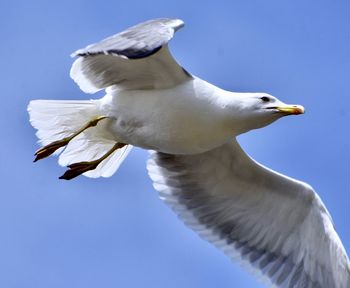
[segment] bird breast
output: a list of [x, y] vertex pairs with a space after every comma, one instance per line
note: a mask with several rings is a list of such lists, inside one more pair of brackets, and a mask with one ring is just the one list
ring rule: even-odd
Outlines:
[[145, 148], [173, 154], [190, 154], [199, 153], [210, 150], [222, 144], [231, 138], [233, 133], [226, 123], [223, 109], [216, 104], [218, 88], [197, 78], [169, 89], [153, 90], [119, 90], [108, 89], [106, 96], [102, 98], [100, 108], [102, 113], [112, 119], [106, 129], [115, 136], [118, 141]]

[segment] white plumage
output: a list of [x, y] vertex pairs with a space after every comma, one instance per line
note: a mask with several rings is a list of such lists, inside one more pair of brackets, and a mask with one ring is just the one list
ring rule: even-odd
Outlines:
[[161, 199], [171, 206], [181, 219], [201, 236], [223, 250], [231, 258], [238, 261], [273, 287], [349, 287], [349, 262], [339, 238], [334, 229], [330, 216], [321, 200], [309, 185], [277, 173], [260, 165], [248, 157], [239, 146], [237, 142], [232, 142], [205, 153], [188, 156], [154, 153], [148, 163], [149, 174], [154, 183], [155, 189], [159, 191]]
[[[100, 115], [99, 106], [99, 101], [95, 100], [80, 101], [68, 100], [34, 100], [29, 103], [28, 110], [32, 126], [37, 129], [37, 135], [40, 144], [47, 145], [52, 142], [61, 139], [70, 135], [83, 126], [89, 119], [94, 118]], [[115, 142], [109, 133], [104, 128], [106, 123], [101, 123], [102, 125], [96, 126], [94, 130], [86, 130], [68, 143], [67, 147], [63, 150], [57, 150], [58, 153], [63, 152], [59, 156], [59, 164], [62, 166], [67, 166], [73, 163], [84, 161], [91, 161], [101, 156], [105, 153], [113, 146]], [[98, 165], [96, 169], [84, 173], [85, 176], [93, 178], [102, 177], [109, 177], [113, 175], [132, 148], [132, 145], [127, 145], [117, 151]]]
[[37, 151], [37, 161], [59, 150], [59, 164], [71, 168], [61, 178], [70, 179], [82, 174], [89, 177], [109, 177], [116, 171], [131, 149], [133, 145], [154, 151], [147, 166], [151, 178], [162, 199], [192, 228], [202, 237], [220, 248], [233, 259], [237, 260], [272, 287], [304, 288], [308, 287], [335, 288], [350, 288], [350, 264], [344, 248], [334, 228], [330, 215], [314, 190], [306, 184], [275, 172], [257, 163], [247, 156], [236, 141], [235, 136], [248, 131], [266, 126], [284, 116], [304, 113], [304, 108], [298, 105], [287, 105], [267, 93], [236, 93], [222, 90], [190, 74], [180, 66], [170, 54], [168, 44], [175, 31], [183, 26], [183, 21], [176, 19], [156, 19], [139, 24], [100, 42], [79, 50], [72, 55], [78, 57], [71, 68], [71, 76], [84, 92], [91, 93], [105, 89], [107, 94], [101, 99], [84, 101], [58, 101], [36, 100], [31, 102], [28, 108], [32, 125], [38, 130], [37, 135], [44, 147]]

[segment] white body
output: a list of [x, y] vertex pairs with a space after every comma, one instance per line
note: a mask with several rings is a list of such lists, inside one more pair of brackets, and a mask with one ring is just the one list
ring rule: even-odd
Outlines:
[[127, 143], [144, 148], [174, 154], [188, 154], [199, 153], [210, 150], [221, 145], [241, 132], [238, 129], [234, 132], [234, 125], [228, 121], [227, 112], [221, 104], [224, 98], [232, 98], [235, 93], [224, 91], [196, 77], [195, 79], [168, 89], [154, 90], [130, 90], [107, 89], [107, 95], [100, 100], [100, 107], [101, 115], [107, 115], [111, 119], [106, 129], [120, 142]]

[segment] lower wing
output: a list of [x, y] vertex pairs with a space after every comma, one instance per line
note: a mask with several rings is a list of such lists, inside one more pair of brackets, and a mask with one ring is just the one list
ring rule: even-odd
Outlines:
[[245, 266], [257, 276], [272, 287], [299, 287], [350, 288], [350, 264], [344, 248], [334, 228], [329, 214], [320, 198], [309, 185], [277, 173], [257, 163], [245, 154], [236, 141], [202, 154], [192, 155], [171, 155], [154, 152], [148, 163], [149, 174], [153, 181], [155, 189], [159, 191], [161, 198], [194, 230], [202, 237], [222, 249], [225, 253]]

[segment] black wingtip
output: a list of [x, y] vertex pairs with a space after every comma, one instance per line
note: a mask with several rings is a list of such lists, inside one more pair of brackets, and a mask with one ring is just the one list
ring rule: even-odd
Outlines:
[[100, 55], [111, 55], [125, 57], [125, 58], [133, 60], [145, 58], [151, 56], [159, 51], [163, 46], [159, 46], [155, 48], [150, 50], [144, 49], [133, 49], [131, 48], [122, 50], [116, 49], [112, 49], [104, 51], [87, 51], [81, 52], [74, 54], [74, 56], [83, 57], [95, 56]]

